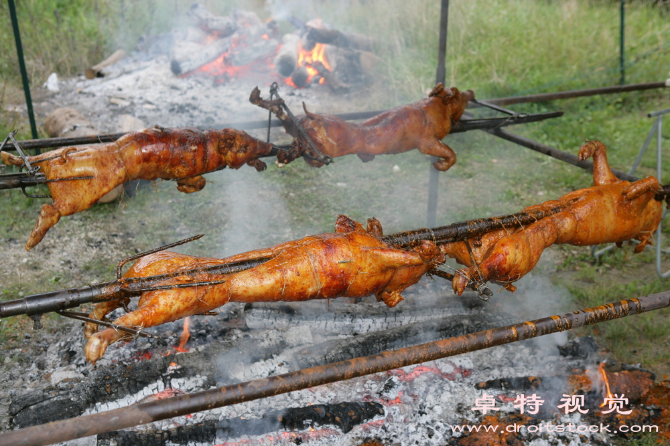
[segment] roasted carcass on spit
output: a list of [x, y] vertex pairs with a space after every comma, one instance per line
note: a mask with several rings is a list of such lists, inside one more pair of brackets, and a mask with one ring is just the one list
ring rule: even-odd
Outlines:
[[[92, 179], [81, 179], [74, 181], [56, 181], [47, 183], [54, 203], [42, 206], [35, 226], [25, 246], [28, 251], [41, 241], [49, 229], [57, 223], [61, 217], [69, 215], [88, 209], [107, 193], [119, 185], [135, 179], [153, 180], [158, 179], [177, 180], [177, 187], [181, 192], [190, 193], [203, 189], [206, 183], [202, 174], [228, 167], [237, 169], [246, 163], [260, 171], [267, 167], [259, 158], [273, 152], [273, 145], [258, 140], [241, 131], [233, 129], [224, 129], [220, 131], [183, 129], [170, 129], [157, 127], [130, 133], [114, 142], [98, 146], [63, 148], [28, 158], [30, 165], [39, 167], [49, 180], [92, 176]], [[23, 166], [23, 158], [1, 151], [2, 159], [6, 164]]]
[[[230, 301], [245, 302], [298, 301], [313, 299], [328, 299], [340, 297], [361, 297], [373, 294], [392, 308], [402, 300], [401, 291], [416, 282], [429, 270], [444, 260], [444, 256], [433, 242], [424, 241], [409, 251], [394, 248], [380, 240], [382, 233], [381, 226], [376, 219], [368, 220], [367, 231], [357, 222], [341, 215], [336, 222], [336, 232], [312, 236], [278, 245], [271, 248], [253, 251], [222, 259], [202, 258], [164, 251], [140, 258], [123, 277], [143, 277], [175, 272], [217, 264], [271, 257], [266, 263], [244, 271], [227, 275], [214, 274], [186, 275], [168, 279], [159, 285], [173, 286], [190, 282], [226, 281], [213, 285], [145, 291], [140, 298], [137, 309], [116, 319], [113, 324], [135, 328], [146, 328], [215, 309]], [[111, 328], [99, 331], [96, 324], [86, 323], [85, 334], [88, 340], [85, 350], [86, 359], [94, 363], [103, 355], [108, 345], [124, 337], [133, 337]], [[96, 305], [89, 317], [100, 320], [107, 314], [127, 303], [123, 301], [111, 301]]]
[[316, 155], [297, 129], [296, 124], [302, 127], [310, 137], [321, 154], [333, 158], [356, 153], [364, 163], [373, 160], [376, 155], [401, 153], [417, 148], [422, 153], [440, 158], [434, 164], [435, 168], [441, 171], [447, 171], [457, 161], [454, 151], [441, 140], [451, 131], [452, 123], [460, 119], [469, 100], [474, 99], [474, 93], [470, 90], [462, 92], [455, 88], [447, 89], [440, 83], [432, 90], [427, 99], [384, 112], [359, 124], [347, 122], [340, 118], [332, 115], [310, 113], [303, 102], [305, 115], [296, 116], [294, 122], [284, 109], [282, 99], [268, 100], [261, 99], [259, 88], [254, 89], [250, 97], [251, 102], [274, 113], [282, 122], [288, 134], [295, 138], [290, 149], [277, 156], [280, 163], [288, 163], [304, 155], [306, 162], [318, 168], [324, 164], [316, 159]]
[[580, 246], [613, 243], [621, 246], [624, 241], [635, 239], [640, 241], [633, 251], [638, 254], [649, 243], [662, 218], [663, 204], [654, 197], [662, 188], [657, 179], [651, 176], [633, 183], [619, 180], [612, 172], [607, 161], [605, 145], [598, 141], [589, 141], [580, 148], [579, 159], [584, 160], [593, 156], [593, 174], [594, 186], [569, 193], [559, 199], [528, 207], [526, 211], [546, 209], [565, 204], [565, 209], [527, 226], [514, 229], [503, 229], [488, 233], [479, 238], [442, 245], [440, 250], [468, 267], [458, 271], [453, 281], [453, 288], [460, 296], [470, 281], [479, 282], [493, 281], [502, 283], [510, 292], [516, 289], [511, 283], [526, 275], [537, 263], [544, 249], [554, 244], [571, 244]]

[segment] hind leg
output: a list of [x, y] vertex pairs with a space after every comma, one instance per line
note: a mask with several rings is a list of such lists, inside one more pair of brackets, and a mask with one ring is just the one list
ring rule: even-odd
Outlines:
[[[187, 316], [205, 312], [225, 304], [228, 300], [226, 292], [222, 296], [216, 292], [208, 296], [208, 292], [214, 287], [187, 288], [146, 292], [140, 300], [137, 310], [126, 314], [116, 319], [113, 324], [130, 328], [141, 329], [156, 326], [177, 320]], [[132, 334], [124, 333], [113, 328], [108, 328], [91, 335], [85, 347], [85, 356], [88, 361], [94, 363], [101, 358], [109, 345], [125, 338], [133, 338]]]
[[435, 156], [442, 159], [436, 161], [433, 164], [436, 169], [440, 171], [446, 171], [456, 163], [456, 155], [452, 149], [441, 141], [437, 139], [432, 139], [427, 142], [425, 141], [419, 145], [418, 150], [422, 153], [429, 155]]
[[54, 226], [59, 221], [61, 214], [57, 208], [50, 204], [44, 204], [41, 208], [38, 219], [24, 248], [28, 251], [41, 242], [44, 237], [50, 228]]
[[177, 187], [179, 191], [186, 193], [192, 193], [197, 192], [201, 190], [205, 187], [206, 183], [206, 179], [200, 175], [193, 177], [179, 180], [177, 183]]
[[[622, 192], [622, 194], [626, 200], [632, 200], [638, 198], [647, 192], [659, 192], [662, 188], [658, 180], [654, 177], [651, 176], [644, 179], [635, 182], [626, 187]], [[644, 205], [654, 197], [651, 194], [645, 202], [644, 200]]]
[[[95, 306], [93, 310], [89, 315], [89, 317], [94, 319], [101, 320], [108, 314], [121, 307], [128, 304], [129, 300], [130, 299], [126, 298], [125, 299], [99, 303]], [[89, 338], [98, 331], [98, 325], [94, 323], [90, 322], [86, 322], [84, 330], [84, 334], [87, 339]]]

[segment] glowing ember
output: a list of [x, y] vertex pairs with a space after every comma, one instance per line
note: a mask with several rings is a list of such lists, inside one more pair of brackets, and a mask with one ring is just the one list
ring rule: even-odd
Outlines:
[[[303, 67], [307, 70], [308, 76], [305, 85], [309, 85], [315, 76], [320, 73], [310, 65], [316, 62], [321, 62], [326, 69], [332, 71], [332, 67], [325, 57], [325, 44], [316, 43], [313, 49], [308, 51], [303, 48], [301, 41], [298, 44], [298, 62], [297, 64], [298, 68]], [[294, 83], [290, 77], [285, 79], [285, 82], [295, 88], [299, 88]], [[325, 78], [321, 78], [318, 83], [322, 84], [325, 83]]]
[[453, 364], [451, 364], [455, 370], [451, 373], [444, 373], [434, 366], [418, 365], [412, 371], [408, 373], [401, 369], [392, 370], [386, 373], [397, 376], [400, 381], [411, 381], [426, 373], [433, 373], [451, 381], [455, 380], [459, 375], [462, 377], [466, 377], [470, 375], [471, 371], [467, 369], [461, 368]]
[[[610, 389], [610, 385], [604, 368], [605, 364], [605, 362], [603, 362], [599, 365], [598, 369], [604, 383], [605, 383], [606, 389], [606, 394], [607, 398], [612, 398], [615, 396], [611, 393]], [[602, 401], [604, 402], [600, 405], [600, 407], [604, 407], [606, 402]]]
[[391, 406], [401, 404], [402, 402], [403, 391], [398, 391], [396, 398], [392, 399], [384, 397], [374, 397], [370, 395], [363, 396], [363, 401], [368, 402], [377, 402], [385, 406]]
[[177, 351], [184, 353], [190, 351], [185, 346], [190, 336], [189, 325], [190, 327], [190, 317], [186, 317], [184, 321], [183, 330], [180, 336], [180, 341], [179, 346], [173, 346]]
[[162, 391], [146, 397], [140, 400], [139, 403], [144, 403], [153, 401], [160, 400], [176, 396], [185, 394], [183, 390], [169, 388]]
[[310, 427], [310, 430], [306, 432], [284, 432], [267, 435], [257, 439], [242, 440], [237, 442], [224, 442], [215, 446], [232, 446], [251, 445], [264, 444], [283, 441], [284, 440], [290, 440], [296, 444], [300, 444], [307, 441], [328, 438], [342, 435], [338, 430], [326, 428], [316, 430]]

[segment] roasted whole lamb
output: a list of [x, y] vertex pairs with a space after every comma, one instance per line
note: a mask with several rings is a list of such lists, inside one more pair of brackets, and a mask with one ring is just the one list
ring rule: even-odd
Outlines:
[[295, 138], [290, 149], [278, 155], [278, 162], [287, 163], [303, 156], [310, 165], [318, 167], [324, 165], [316, 157], [308, 143], [300, 135], [296, 125], [300, 125], [308, 134], [321, 154], [333, 158], [356, 153], [364, 163], [373, 160], [376, 155], [401, 153], [417, 148], [422, 153], [442, 158], [434, 163], [435, 168], [441, 171], [447, 171], [457, 161], [454, 151], [441, 141], [451, 130], [452, 123], [460, 119], [469, 100], [474, 99], [474, 93], [470, 90], [462, 92], [455, 88], [447, 89], [440, 83], [431, 92], [428, 98], [415, 103], [395, 108], [367, 120], [359, 124], [347, 122], [340, 118], [332, 115], [310, 113], [303, 102], [305, 115], [297, 116], [294, 122], [282, 107], [283, 99], [263, 100], [257, 87], [250, 95], [250, 102], [274, 113], [282, 122], [288, 134]]
[[[158, 127], [130, 133], [114, 142], [98, 146], [77, 148], [71, 147], [56, 150], [28, 158], [31, 165], [39, 167], [49, 180], [88, 176], [94, 178], [71, 181], [56, 181], [47, 183], [54, 203], [42, 205], [38, 220], [25, 246], [28, 251], [41, 241], [49, 229], [57, 223], [61, 217], [73, 214], [88, 209], [107, 193], [119, 185], [135, 179], [154, 180], [158, 179], [177, 180], [177, 188], [184, 193], [196, 192], [204, 188], [206, 181], [202, 174], [228, 167], [237, 169], [246, 163], [261, 172], [267, 166], [258, 158], [273, 153], [273, 145], [258, 140], [239, 130], [204, 131], [188, 129], [167, 129]], [[1, 151], [2, 159], [6, 164], [23, 166], [24, 162], [20, 157]]]
[[488, 233], [479, 238], [442, 245], [440, 250], [468, 267], [458, 271], [453, 281], [454, 291], [460, 295], [471, 281], [477, 283], [489, 281], [499, 282], [512, 292], [516, 289], [511, 283], [526, 275], [537, 263], [544, 249], [554, 244], [571, 244], [580, 246], [613, 243], [621, 246], [624, 241], [635, 239], [640, 241], [633, 251], [638, 254], [649, 243], [662, 218], [663, 204], [654, 197], [662, 189], [657, 178], [649, 177], [632, 183], [619, 180], [612, 172], [607, 161], [605, 145], [598, 141], [589, 141], [580, 148], [579, 159], [584, 160], [592, 156], [594, 160], [593, 180], [594, 186], [572, 192], [558, 199], [526, 208], [527, 211], [546, 209], [560, 205], [567, 205], [566, 209], [527, 226], [514, 229], [503, 229]]
[[[425, 241], [409, 251], [394, 248], [381, 241], [381, 226], [376, 219], [368, 220], [367, 231], [357, 222], [341, 215], [337, 220], [336, 232], [306, 237], [270, 248], [241, 254], [223, 259], [203, 258], [163, 251], [140, 258], [123, 277], [144, 277], [230, 262], [270, 257], [269, 261], [251, 269], [228, 275], [213, 274], [187, 275], [169, 279], [159, 285], [176, 285], [191, 282], [226, 281], [218, 284], [143, 292], [137, 309], [116, 319], [113, 324], [134, 328], [155, 326], [191, 315], [203, 313], [219, 307], [230, 301], [245, 302], [298, 301], [313, 299], [328, 299], [340, 297], [361, 297], [373, 294], [391, 308], [402, 300], [401, 291], [416, 282], [429, 270], [444, 260], [444, 256], [433, 242]], [[112, 328], [99, 331], [96, 324], [86, 323], [85, 334], [89, 340], [85, 348], [86, 359], [94, 363], [99, 359], [111, 343], [130, 336]], [[113, 301], [98, 304], [89, 317], [99, 320], [112, 311], [127, 303], [123, 301]]]

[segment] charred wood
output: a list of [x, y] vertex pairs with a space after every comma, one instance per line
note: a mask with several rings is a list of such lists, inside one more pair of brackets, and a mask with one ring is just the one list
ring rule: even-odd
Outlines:
[[257, 419], [237, 418], [219, 421], [217, 438], [235, 438], [245, 435], [261, 435], [282, 430], [300, 431], [305, 429], [326, 426], [335, 426], [344, 433], [351, 431], [356, 426], [362, 424], [378, 416], [384, 416], [384, 409], [381, 404], [373, 402], [344, 402], [337, 404], [321, 404], [304, 407], [292, 408], [270, 412]]
[[88, 79], [93, 79], [97, 77], [104, 77], [103, 68], [111, 65], [119, 61], [124, 58], [126, 54], [124, 50], [119, 49], [106, 59], [99, 63], [85, 70], [85, 77]]
[[305, 88], [308, 84], [309, 74], [305, 66], [303, 66], [296, 69], [291, 75], [291, 80], [295, 86], [299, 88]]
[[194, 25], [197, 26], [208, 33], [214, 33], [220, 38], [228, 36], [234, 33], [237, 29], [237, 23], [233, 18], [225, 16], [216, 16], [199, 3], [194, 3], [191, 7], [187, 14], [187, 16]]
[[217, 428], [218, 422], [213, 420], [208, 420], [203, 422], [164, 430], [158, 429], [154, 430], [136, 431], [122, 430], [99, 434], [97, 437], [97, 446], [114, 446], [131, 445], [154, 446], [164, 446], [167, 444], [176, 445], [203, 444], [214, 444], [217, 437]]
[[488, 314], [482, 314], [450, 316], [436, 321], [427, 321], [417, 322], [386, 330], [353, 337], [342, 340], [329, 341], [300, 349], [295, 358], [296, 369], [318, 366], [349, 359], [376, 354], [381, 352], [400, 349], [440, 339], [463, 335], [513, 323], [512, 317], [504, 313]]
[[290, 77], [297, 67], [298, 61], [299, 47], [300, 37], [295, 34], [285, 34], [282, 39], [282, 45], [277, 54], [274, 60], [275, 71], [284, 77]]
[[305, 38], [317, 43], [328, 44], [347, 49], [370, 51], [374, 48], [374, 42], [370, 37], [356, 33], [347, 33], [333, 29], [327, 29], [321, 28], [309, 27]]
[[[357, 303], [359, 304], [345, 303], [334, 300], [329, 303], [320, 301], [309, 301], [297, 303], [250, 303], [245, 306], [244, 315], [247, 326], [253, 329], [287, 329], [291, 327], [304, 326], [327, 333], [350, 334], [368, 333], [393, 328], [420, 321], [433, 320], [466, 313], [483, 308], [484, 302], [473, 293], [464, 293], [464, 299], [449, 299], [442, 297], [431, 300], [422, 297], [420, 306], [399, 305], [393, 308], [383, 308], [377, 304]], [[411, 291], [406, 297], [411, 297]]]
[[192, 71], [216, 59], [224, 53], [228, 52], [233, 42], [234, 36], [230, 36], [216, 40], [208, 45], [202, 45], [192, 42], [183, 42], [175, 46], [172, 51], [170, 66], [172, 72], [176, 75], [181, 75]]
[[539, 319], [433, 342], [417, 346], [298, 371], [166, 399], [53, 423], [41, 426], [1, 433], [0, 440], [4, 444], [31, 444], [40, 445], [79, 438], [206, 410], [217, 408], [353, 378], [464, 353], [516, 342], [561, 331], [569, 330], [664, 308], [670, 307], [670, 292], [663, 292]]

